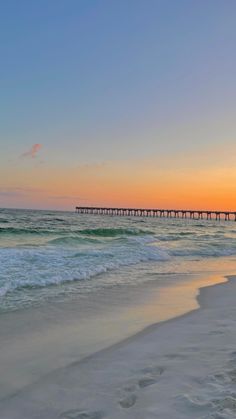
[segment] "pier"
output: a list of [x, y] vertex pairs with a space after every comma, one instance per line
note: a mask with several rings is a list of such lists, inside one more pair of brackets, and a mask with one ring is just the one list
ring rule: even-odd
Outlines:
[[236, 211], [215, 211], [203, 210], [161, 209], [153, 209], [131, 208], [124, 208], [104, 207], [80, 206], [76, 206], [75, 211], [80, 214], [106, 215], [115, 216], [125, 216], [148, 217], [169, 218], [196, 219], [215, 220], [236, 221]]

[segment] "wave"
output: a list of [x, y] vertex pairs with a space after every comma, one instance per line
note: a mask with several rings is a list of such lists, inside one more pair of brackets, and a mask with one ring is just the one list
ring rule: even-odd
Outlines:
[[70, 246], [82, 244], [91, 243], [97, 244], [95, 243], [100, 243], [100, 241], [98, 238], [90, 237], [72, 236], [66, 236], [62, 237], [58, 237], [47, 241], [46, 245], [53, 245]]
[[0, 298], [5, 296], [11, 289], [10, 285], [8, 284], [3, 285], [5, 286], [0, 286]]
[[157, 236], [157, 239], [160, 241], [166, 242], [173, 241], [183, 240], [184, 237], [188, 238], [189, 236], [193, 236], [193, 233], [191, 232], [183, 232], [179, 233], [175, 233], [167, 234], [161, 236]]
[[[97, 228], [93, 229], [88, 229], [72, 230], [71, 232], [74, 234], [86, 236], [108, 237], [127, 236], [138, 236], [150, 234], [153, 234], [153, 232], [139, 229], [115, 228]], [[49, 229], [38, 228], [34, 228], [26, 227], [28, 228], [10, 227], [0, 227], [0, 234], [14, 234], [18, 235], [23, 234], [49, 234], [64, 233], [64, 230], [56, 230], [55, 228]]]
[[210, 246], [210, 245], [205, 247], [199, 248], [182, 248], [169, 250], [169, 254], [172, 256], [178, 257], [182, 257], [186, 256], [191, 258], [192, 257], [200, 257], [204, 258], [213, 257], [217, 257], [232, 256], [236, 255], [236, 247], [227, 247], [229, 248], [218, 246], [220, 247], [214, 246]]
[[47, 234], [54, 233], [54, 231], [52, 230], [47, 230], [39, 228], [26, 228], [8, 227], [0, 227], [0, 235], [3, 234], [13, 234], [17, 235], [30, 234]]
[[[135, 247], [119, 246], [109, 247], [109, 249], [93, 249], [85, 251], [72, 252], [56, 249], [49, 251], [36, 249], [6, 249], [0, 261], [1, 276], [6, 280], [0, 282], [0, 296], [2, 297], [11, 292], [24, 288], [39, 288], [71, 282], [88, 280], [106, 272], [117, 270], [124, 266], [136, 265], [142, 262], [155, 261], [165, 261], [169, 260], [169, 255], [164, 251], [154, 246], [140, 246]], [[11, 264], [7, 264], [7, 260], [11, 260]]]
[[82, 229], [77, 232], [81, 234], [90, 236], [90, 235], [94, 236], [105, 237], [127, 236], [137, 236], [141, 235], [154, 234], [152, 231], [142, 230], [143, 229], [138, 229], [132, 228], [134, 229], [128, 228], [130, 229], [124, 228], [96, 228], [94, 229]]
[[[155, 237], [151, 235], [143, 235], [143, 233], [134, 232], [127, 234], [127, 230], [122, 230], [123, 234], [118, 234], [118, 231], [114, 232], [114, 230], [111, 235], [109, 231], [102, 235], [102, 231], [93, 235], [91, 234], [75, 234], [68, 236], [57, 237], [53, 239], [47, 241], [47, 245], [51, 245], [70, 246], [82, 244], [94, 244], [105, 243], [103, 239], [109, 238], [113, 238], [112, 243], [116, 244], [123, 243], [130, 241], [130, 243], [135, 242], [139, 244], [144, 244], [153, 243], [157, 241]], [[126, 234], [123, 232], [126, 231]]]

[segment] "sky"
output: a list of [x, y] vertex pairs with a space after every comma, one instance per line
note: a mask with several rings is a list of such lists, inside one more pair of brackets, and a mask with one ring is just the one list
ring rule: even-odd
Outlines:
[[235, 0], [23, 0], [0, 0], [0, 207], [74, 210], [75, 205], [96, 205], [140, 207], [236, 210], [236, 4]]

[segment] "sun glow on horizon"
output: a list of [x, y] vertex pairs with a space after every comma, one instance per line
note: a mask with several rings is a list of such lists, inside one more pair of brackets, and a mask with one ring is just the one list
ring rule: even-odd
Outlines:
[[19, 166], [14, 174], [9, 168], [7, 176], [8, 181], [4, 187], [0, 187], [0, 202], [3, 207], [3, 198], [7, 198], [11, 207], [51, 208], [58, 209], [73, 210], [76, 205], [155, 208], [178, 209], [236, 210], [236, 171], [233, 166], [233, 158], [232, 164], [222, 164], [220, 168], [217, 162], [220, 148], [215, 154], [211, 152], [211, 164], [207, 162], [207, 155], [201, 160], [197, 153], [188, 156], [188, 165], [184, 164], [184, 158], [178, 155], [147, 160], [119, 161], [114, 161], [92, 164], [82, 165], [75, 167], [63, 169], [53, 168], [47, 164], [37, 165], [32, 169], [30, 179], [28, 175], [28, 169], [24, 166]]
[[236, 176], [235, 161], [236, 57], [234, 53], [236, 41], [236, 2], [190, 1], [180, 0], [169, 4], [163, 1], [107, 2], [73, 2], [70, 6], [65, 2], [48, 1], [22, 4], [15, 1], [13, 7], [5, 1], [0, 14], [0, 37], [9, 41], [1, 47], [1, 112], [3, 116], [0, 128], [0, 207], [45, 208], [73, 210], [79, 203], [90, 205], [175, 208], [236, 210]]

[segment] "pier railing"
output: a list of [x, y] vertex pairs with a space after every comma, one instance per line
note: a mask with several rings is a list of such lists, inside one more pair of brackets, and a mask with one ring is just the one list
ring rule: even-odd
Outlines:
[[236, 221], [236, 211], [220, 211], [198, 210], [194, 210], [160, 209], [153, 209], [131, 208], [123, 208], [103, 207], [81, 206], [76, 206], [76, 212], [80, 214], [108, 215], [113, 216], [127, 216], [150, 217], [181, 218], [215, 220], [222, 220], [229, 221], [231, 220]]

